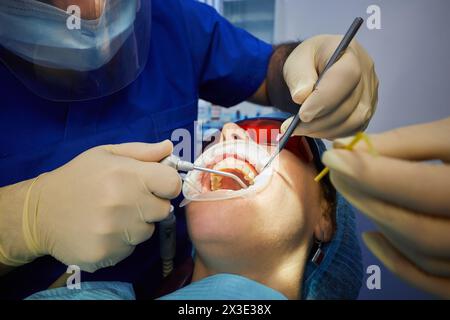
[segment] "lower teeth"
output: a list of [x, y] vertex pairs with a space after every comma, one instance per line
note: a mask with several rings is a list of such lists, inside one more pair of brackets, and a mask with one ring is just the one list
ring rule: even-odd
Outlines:
[[[220, 189], [235, 190], [239, 190], [243, 188], [237, 183], [237, 182], [230, 178], [224, 177], [219, 175], [211, 174], [211, 191], [215, 191]], [[243, 176], [242, 172], [239, 173], [241, 174], [236, 174], [236, 170], [231, 169], [229, 170], [220, 170], [222, 171], [232, 173], [239, 177], [247, 186], [253, 185], [254, 184], [254, 180], [247, 175], [248, 176]]]

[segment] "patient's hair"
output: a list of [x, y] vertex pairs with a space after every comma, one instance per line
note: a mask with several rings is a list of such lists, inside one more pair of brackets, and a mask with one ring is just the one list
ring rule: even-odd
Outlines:
[[[325, 199], [327, 205], [322, 213], [330, 218], [333, 230], [333, 234], [335, 232], [337, 227], [336, 220], [337, 194], [336, 190], [331, 182], [329, 174], [321, 179], [319, 183], [320, 183], [321, 196]], [[319, 150], [319, 145], [321, 145], [325, 148], [322, 141], [314, 138], [306, 137], [308, 143], [313, 154], [313, 159], [317, 173], [321, 172], [325, 167], [321, 160], [321, 154]]]
[[[330, 217], [332, 223], [333, 231], [335, 233], [337, 225], [336, 220], [337, 195], [336, 190], [331, 182], [329, 174], [325, 176], [325, 177], [321, 179], [320, 184], [321, 195], [325, 200], [327, 204], [326, 208], [323, 208], [324, 212], [321, 213]], [[319, 139], [306, 137], [307, 143], [308, 143], [313, 154], [313, 159], [317, 173], [321, 172], [325, 167], [321, 160], [321, 154], [319, 150], [319, 145], [324, 143]]]

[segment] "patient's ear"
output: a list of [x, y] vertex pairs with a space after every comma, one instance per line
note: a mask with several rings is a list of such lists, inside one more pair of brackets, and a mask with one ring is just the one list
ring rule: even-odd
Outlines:
[[314, 231], [314, 235], [316, 239], [321, 241], [323, 242], [327, 242], [331, 241], [332, 238], [334, 233], [334, 229], [333, 222], [332, 220], [329, 211], [331, 210], [326, 210], [326, 211], [322, 213], [315, 227]]

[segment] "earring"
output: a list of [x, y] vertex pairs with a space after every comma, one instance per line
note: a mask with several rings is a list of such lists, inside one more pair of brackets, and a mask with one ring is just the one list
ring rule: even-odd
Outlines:
[[[322, 244], [323, 244], [322, 240], [317, 240], [316, 241], [317, 248], [311, 260], [316, 266], [319, 266], [322, 261], [324, 257], [324, 253], [322, 249]], [[323, 240], [323, 231], [322, 233], [322, 238]]]

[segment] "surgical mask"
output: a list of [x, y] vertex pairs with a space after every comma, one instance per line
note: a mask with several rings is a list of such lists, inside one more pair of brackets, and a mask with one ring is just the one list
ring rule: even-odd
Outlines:
[[223, 143], [219, 143], [208, 149], [196, 160], [194, 164], [200, 167], [217, 169], [221, 164], [230, 163], [230, 168], [223, 164], [221, 169], [236, 169], [236, 166], [249, 166], [257, 172], [250, 173], [249, 169], [244, 175], [250, 175], [251, 182], [249, 187], [245, 189], [235, 190], [219, 189], [212, 191], [211, 186], [215, 177], [211, 177], [211, 174], [198, 171], [191, 171], [185, 176], [182, 191], [185, 198], [180, 206], [184, 206], [193, 201], [216, 201], [237, 198], [247, 198], [252, 197], [266, 188], [270, 183], [273, 172], [273, 167], [270, 167], [261, 172], [264, 166], [270, 158], [270, 155], [266, 148], [251, 141], [235, 140], [231, 140]]
[[100, 17], [95, 20], [89, 20], [79, 19], [79, 29], [68, 28], [68, 21], [75, 18], [65, 11], [53, 6], [34, 0], [0, 0], [0, 44], [10, 51], [33, 64], [56, 69], [65, 69], [84, 72], [98, 69], [108, 63], [117, 53], [127, 39], [133, 32], [134, 24], [138, 7], [138, 0], [110, 0], [106, 1]]

